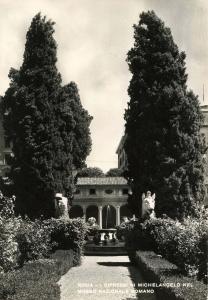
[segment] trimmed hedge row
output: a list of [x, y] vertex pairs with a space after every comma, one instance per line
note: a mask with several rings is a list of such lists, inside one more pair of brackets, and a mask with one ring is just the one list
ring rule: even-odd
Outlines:
[[153, 283], [153, 289], [156, 284], [155, 290], [160, 300], [206, 300], [207, 294], [207, 290], [206, 285], [201, 282], [197, 281], [192, 278], [182, 276], [176, 265], [173, 264], [157, 255], [152, 251], [136, 251], [134, 254], [134, 260], [142, 272], [149, 282]]
[[154, 244], [155, 250], [164, 257], [170, 261], [178, 266], [183, 274], [190, 276], [195, 276], [200, 280], [207, 281], [207, 247], [208, 225], [208, 220], [207, 215], [204, 214], [203, 217], [197, 219], [193, 218], [186, 218], [183, 222], [175, 221], [169, 218], [161, 219], [161, 218], [149, 220], [144, 222], [142, 226], [145, 233], [151, 239]]
[[131, 221], [126, 224], [124, 233], [125, 233], [126, 248], [130, 251], [129, 252], [137, 250], [152, 250], [178, 266], [181, 272], [182, 273], [187, 276], [194, 277], [207, 283], [207, 247], [208, 225], [208, 215], [206, 211], [202, 211], [198, 218], [186, 218], [181, 222], [168, 218], [156, 218], [147, 220], [142, 223], [138, 221]]
[[23, 267], [17, 270], [5, 273], [0, 273], [0, 300], [32, 300], [36, 299], [55, 300], [60, 300], [60, 288], [58, 284], [60, 277], [66, 273], [70, 268], [74, 266], [74, 254], [73, 250], [59, 250], [52, 255], [50, 259], [41, 259], [27, 262]]

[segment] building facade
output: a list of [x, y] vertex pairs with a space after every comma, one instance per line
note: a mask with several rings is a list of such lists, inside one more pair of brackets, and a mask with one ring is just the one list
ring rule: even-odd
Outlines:
[[90, 217], [94, 217], [101, 228], [113, 228], [117, 225], [119, 225], [123, 217], [132, 217], [132, 215], [129, 211], [126, 204], [127, 204], [128, 193], [130, 192], [126, 179], [122, 177], [85, 177], [81, 178], [78, 178], [77, 189], [73, 200], [73, 204], [69, 212], [70, 218], [79, 217], [84, 217], [85, 221]]
[[123, 171], [127, 168], [127, 157], [124, 149], [124, 145], [126, 137], [124, 134], [121, 139], [117, 149], [116, 152], [116, 153], [118, 156], [118, 168]]
[[4, 135], [3, 120], [3, 116], [1, 112], [0, 113], [0, 176], [4, 177], [5, 176], [6, 176], [10, 168], [9, 167], [8, 162], [12, 153], [10, 145], [6, 141], [5, 143]]

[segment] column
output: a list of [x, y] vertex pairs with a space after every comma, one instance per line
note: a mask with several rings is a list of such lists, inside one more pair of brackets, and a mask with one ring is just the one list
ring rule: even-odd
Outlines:
[[98, 220], [100, 228], [101, 230], [102, 228], [102, 206], [99, 206], [99, 211]]
[[120, 225], [120, 206], [117, 206], [116, 209], [116, 224], [117, 226]]
[[83, 211], [83, 216], [85, 223], [87, 221], [86, 218], [86, 207], [84, 206], [82, 207]]

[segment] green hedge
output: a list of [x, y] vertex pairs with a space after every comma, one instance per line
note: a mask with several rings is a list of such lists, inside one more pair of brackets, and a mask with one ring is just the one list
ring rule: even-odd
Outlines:
[[[157, 255], [152, 251], [136, 251], [135, 256], [135, 261], [139, 268], [142, 272], [145, 277], [148, 278], [148, 282], [153, 283], [153, 288], [155, 284], [161, 285], [154, 288], [160, 300], [167, 300], [165, 299], [174, 300], [206, 300], [207, 292], [206, 285], [201, 282], [188, 277], [182, 276], [176, 265], [173, 264]], [[169, 286], [171, 284], [176, 284], [173, 287]]]
[[87, 228], [84, 222], [81, 218], [75, 219], [54, 219], [42, 220], [38, 219], [33, 221], [27, 218], [15, 217], [13, 209], [13, 203], [11, 198], [3, 198], [0, 208], [0, 271], [10, 271], [16, 268], [21, 267], [28, 261], [43, 258], [48, 258], [52, 252], [58, 249], [72, 249], [74, 253], [73, 259], [75, 265], [80, 264], [81, 260], [83, 246]]
[[51, 234], [51, 241], [53, 246], [53, 250], [62, 249], [71, 249], [75, 252], [74, 259], [74, 264], [78, 266], [81, 262], [81, 257], [83, 254], [83, 248], [87, 229], [86, 225], [83, 219], [82, 218], [72, 219], [66, 220], [68, 219], [52, 219], [54, 218], [44, 221], [44, 225], [50, 228]]
[[125, 234], [126, 246], [132, 261], [134, 258], [131, 253], [134, 253], [135, 250], [152, 250], [161, 255], [178, 266], [181, 272], [185, 275], [196, 277], [200, 280], [207, 282], [207, 247], [208, 225], [208, 216], [206, 211], [201, 211], [201, 212], [198, 218], [186, 218], [181, 222], [168, 218], [156, 218], [147, 220], [143, 223], [135, 222], [131, 221], [126, 229]]
[[23, 267], [17, 270], [10, 272], [0, 274], [0, 300], [31, 300], [38, 299], [45, 300], [60, 300], [60, 288], [58, 284], [60, 277], [68, 271], [74, 264], [74, 252], [71, 250], [59, 250], [52, 255], [50, 259], [41, 259], [27, 262]]
[[18, 218], [19, 223], [18, 230], [16, 234], [16, 240], [18, 244], [19, 256], [19, 260], [18, 262], [21, 267], [25, 262], [32, 260], [49, 257], [53, 247], [53, 244], [51, 240], [51, 228], [42, 221], [38, 219], [34, 221], [28, 219], [24, 220], [20, 218]]

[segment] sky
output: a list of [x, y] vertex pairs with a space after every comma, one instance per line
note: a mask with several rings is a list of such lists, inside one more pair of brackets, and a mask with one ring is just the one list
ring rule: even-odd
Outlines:
[[[106, 171], [117, 166], [117, 159], [116, 150], [124, 131], [124, 122], [123, 115], [129, 99], [127, 90], [131, 77], [126, 60], [126, 54], [133, 45], [133, 24], [138, 23], [139, 16], [142, 11], [153, 10], [171, 29], [173, 37], [180, 50], [186, 51], [187, 56], [186, 60], [188, 77], [188, 86], [198, 95], [202, 104], [208, 104], [208, 0], [202, 0], [77, 0], [0, 0], [0, 96], [4, 94], [9, 85], [8, 73], [10, 68], [19, 68], [22, 63], [26, 33], [34, 15], [39, 12], [56, 22], [55, 29], [55, 38], [58, 44], [58, 60], [57, 67], [62, 76], [63, 85], [74, 80], [78, 85], [82, 103], [84, 107], [94, 117], [91, 124], [92, 150], [87, 159], [88, 166], [96, 166]], [[203, 98], [203, 83], [204, 85], [204, 103]]]

